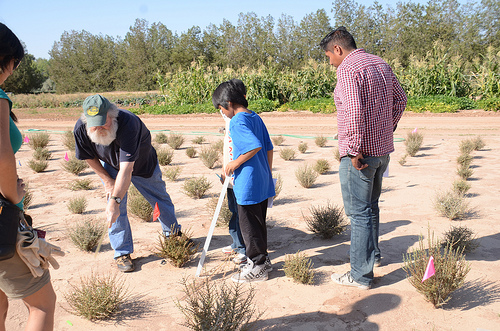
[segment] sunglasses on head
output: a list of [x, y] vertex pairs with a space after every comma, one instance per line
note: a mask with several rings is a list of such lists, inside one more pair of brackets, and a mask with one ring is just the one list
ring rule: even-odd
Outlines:
[[19, 66], [21, 62], [21, 60], [15, 59], [14, 61], [14, 65], [13, 70], [16, 70]]

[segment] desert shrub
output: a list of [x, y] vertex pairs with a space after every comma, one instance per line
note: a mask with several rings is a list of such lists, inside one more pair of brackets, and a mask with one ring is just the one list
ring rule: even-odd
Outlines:
[[462, 196], [466, 194], [470, 188], [471, 187], [470, 184], [465, 181], [466, 180], [460, 179], [462, 180], [455, 180], [453, 183], [453, 191], [458, 195], [462, 195]]
[[445, 248], [449, 246], [454, 250], [459, 252], [463, 252], [464, 254], [472, 252], [480, 246], [476, 238], [475, 240], [474, 232], [465, 226], [452, 226], [451, 229], [444, 234], [444, 239], [441, 244], [442, 247]]
[[37, 133], [33, 133], [28, 136], [29, 141], [28, 144], [31, 148], [35, 150], [38, 148], [44, 148], [48, 145], [50, 138], [49, 134], [45, 132], [35, 132]]
[[254, 305], [255, 289], [252, 287], [246, 287], [239, 283], [234, 283], [228, 284], [224, 281], [217, 282], [209, 278], [198, 278], [191, 281], [184, 279], [182, 281], [184, 296], [186, 301], [184, 305], [177, 301], [177, 305], [185, 317], [185, 321], [184, 326], [192, 330], [225, 330], [230, 331], [245, 330], [249, 330], [250, 324], [262, 316], [257, 313]]
[[467, 168], [471, 165], [473, 158], [474, 157], [470, 154], [466, 153], [465, 154], [461, 154], [458, 158], [457, 156], [457, 162], [460, 166], [467, 167]]
[[339, 148], [337, 148], [339, 147], [335, 148], [333, 154], [334, 154], [334, 158], [339, 162], [341, 161], [340, 152], [339, 153]]
[[406, 164], [408, 155], [406, 152], [400, 159], [399, 161], [398, 161], [400, 165], [404, 166]]
[[219, 140], [212, 144], [211, 147], [213, 149], [217, 151], [221, 154], [223, 153], [223, 148], [224, 144], [223, 139], [219, 139]]
[[449, 218], [450, 220], [457, 219], [463, 219], [470, 210], [468, 204], [465, 199], [463, 195], [460, 195], [452, 191], [445, 192], [437, 192], [434, 202], [434, 206], [440, 215]]
[[82, 196], [80, 197], [71, 198], [68, 202], [67, 205], [68, 210], [73, 213], [76, 214], [81, 214], [85, 212], [87, 205], [87, 199]]
[[[229, 209], [227, 195], [226, 195], [223, 201], [219, 215], [217, 221], [217, 226], [226, 227], [228, 227], [230, 220], [232, 216], [232, 212]], [[218, 203], [219, 197], [214, 197], [210, 199], [209, 200], [207, 204], [207, 209], [209, 210], [211, 215], [213, 215], [214, 214]]]
[[67, 161], [63, 161], [62, 164], [63, 169], [72, 174], [77, 175], [89, 167], [86, 161], [77, 159], [74, 155], [70, 156]]
[[459, 145], [459, 149], [462, 154], [470, 154], [475, 148], [475, 143], [470, 139], [465, 139], [461, 141]]
[[198, 178], [194, 177], [189, 179], [184, 182], [183, 189], [184, 193], [190, 197], [199, 199], [203, 197], [208, 190], [212, 187], [212, 185], [208, 179], [204, 176]]
[[283, 136], [281, 135], [277, 136], [271, 137], [272, 142], [274, 146], [278, 146], [282, 144], [284, 141], [285, 140]]
[[316, 137], [315, 138], [315, 144], [319, 147], [325, 147], [327, 143], [327, 137], [323, 136], [324, 135], [320, 135]]
[[457, 175], [458, 173], [459, 177], [465, 180], [466, 180], [472, 176], [474, 172], [473, 169], [466, 165], [460, 165], [457, 170]]
[[81, 250], [86, 251], [91, 251], [98, 246], [106, 232], [106, 227], [105, 223], [98, 221], [94, 219], [87, 218], [82, 221], [77, 222], [72, 226], [68, 230], [68, 235], [74, 245]]
[[274, 175], [273, 173], [273, 178], [276, 178], [275, 190], [275, 194], [274, 199], [275, 201], [277, 199], [281, 191], [282, 191], [283, 181], [282, 177], [279, 173], [275, 173]]
[[25, 193], [23, 203], [23, 207], [25, 211], [27, 211], [31, 205], [33, 200], [33, 193], [30, 186], [28, 182], [26, 182], [25, 185]]
[[296, 282], [304, 284], [314, 284], [314, 277], [315, 273], [312, 269], [313, 265], [312, 261], [307, 257], [305, 253], [298, 252], [293, 255], [286, 255], [284, 264], [283, 269], [286, 276], [292, 278]]
[[168, 137], [167, 142], [167, 143], [171, 148], [175, 150], [180, 148], [184, 142], [184, 138], [182, 134], [171, 133]]
[[[466, 262], [462, 253], [452, 249], [448, 244], [443, 251], [440, 244], [429, 233], [428, 244], [428, 250], [424, 246], [424, 241], [421, 235], [419, 242], [419, 247], [404, 255], [403, 269], [407, 274], [407, 278], [412, 286], [437, 308], [445, 304], [450, 298], [450, 294], [457, 289], [463, 286], [465, 278], [470, 269], [470, 265]], [[435, 275], [422, 282], [431, 255], [434, 260]]]
[[307, 151], [308, 147], [308, 144], [305, 142], [300, 142], [298, 146], [298, 148], [299, 152], [303, 154]]
[[74, 191], [81, 190], [89, 190], [93, 189], [93, 187], [92, 180], [88, 178], [87, 179], [83, 179], [79, 180], [78, 179], [74, 181], [69, 184], [69, 189]]
[[62, 138], [62, 142], [65, 147], [70, 151], [74, 151], [75, 149], [75, 140], [74, 135], [72, 131], [65, 131], [63, 134]]
[[169, 165], [172, 162], [174, 154], [174, 151], [168, 148], [159, 148], [157, 151], [157, 156], [159, 164], [163, 166]]
[[299, 166], [295, 172], [295, 175], [300, 185], [305, 188], [309, 188], [314, 184], [318, 177], [319, 176], [317, 172], [310, 166], [306, 164], [307, 165]]
[[296, 153], [295, 149], [290, 147], [287, 147], [285, 148], [280, 149], [279, 153], [280, 157], [286, 161], [294, 160]]
[[186, 149], [186, 155], [190, 158], [194, 158], [196, 156], [197, 152], [195, 148], [191, 146]]
[[317, 160], [314, 166], [314, 170], [319, 174], [323, 174], [329, 171], [330, 169], [331, 168], [329, 163], [328, 160], [324, 159], [321, 159]]
[[33, 159], [28, 161], [28, 165], [34, 172], [38, 173], [44, 171], [48, 166], [48, 161], [42, 160], [38, 161]]
[[152, 220], [153, 212], [153, 208], [149, 202], [145, 199], [135, 186], [131, 185], [128, 191], [128, 199], [127, 204], [128, 212], [136, 216], [143, 221], [147, 222]]
[[93, 272], [91, 274], [80, 278], [80, 285], [71, 285], [71, 290], [63, 295], [71, 308], [70, 312], [78, 316], [81, 316], [89, 320], [101, 320], [106, 319], [117, 313], [121, 305], [126, 302], [129, 296], [124, 279], [116, 275], [100, 275]]
[[168, 138], [166, 134], [161, 132], [157, 134], [156, 133], [154, 140], [156, 143], [161, 144], [166, 144], [168, 142]]
[[416, 154], [420, 149], [422, 145], [423, 141], [423, 136], [420, 132], [412, 131], [413, 132], [408, 132], [404, 142], [406, 147], [406, 153], [410, 156], [412, 157], [416, 155]]
[[303, 217], [309, 229], [313, 232], [319, 235], [324, 239], [329, 239], [336, 235], [341, 234], [344, 230], [346, 225], [344, 213], [342, 208], [336, 206], [329, 203], [325, 206], [311, 206], [310, 209], [311, 217]]
[[213, 147], [204, 147], [206, 148], [202, 148], [199, 154], [199, 157], [202, 161], [205, 166], [210, 169], [213, 169], [215, 165], [219, 160], [221, 155], [219, 151]]
[[36, 148], [33, 153], [33, 158], [40, 161], [44, 161], [49, 160], [52, 154], [48, 149], [44, 148]]
[[482, 149], [486, 146], [486, 144], [480, 136], [476, 136], [472, 141], [474, 146], [474, 150], [478, 151]]
[[162, 173], [168, 180], [173, 181], [177, 180], [181, 172], [182, 168], [179, 166], [170, 166], [166, 168], [165, 168]]
[[192, 143], [197, 144], [203, 144], [205, 141], [206, 140], [204, 136], [198, 136], [193, 139], [192, 138]]
[[159, 236], [156, 254], [158, 257], [166, 259], [175, 266], [179, 268], [181, 267], [191, 260], [198, 250], [198, 245], [195, 245], [191, 238], [190, 234], [186, 231], [181, 233], [177, 230], [173, 229], [168, 237], [163, 232], [159, 234]]

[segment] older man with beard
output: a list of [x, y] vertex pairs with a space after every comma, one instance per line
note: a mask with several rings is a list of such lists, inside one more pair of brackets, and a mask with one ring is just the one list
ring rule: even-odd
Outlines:
[[157, 202], [160, 212], [160, 221], [163, 232], [168, 237], [173, 230], [175, 234], [180, 234], [180, 226], [177, 222], [174, 206], [166, 189], [158, 162], [156, 152], [151, 143], [151, 134], [145, 125], [137, 116], [126, 110], [118, 109], [116, 105], [100, 95], [96, 94], [86, 98], [83, 104], [83, 114], [74, 127], [74, 135], [76, 143], [76, 157], [87, 162], [104, 183], [107, 200], [106, 215], [109, 228], [108, 232], [111, 245], [115, 252], [114, 256], [119, 270], [123, 272], [129, 272], [134, 270], [134, 265], [130, 255], [133, 251], [133, 242], [131, 230], [127, 214], [127, 192], [131, 182], [153, 207]]

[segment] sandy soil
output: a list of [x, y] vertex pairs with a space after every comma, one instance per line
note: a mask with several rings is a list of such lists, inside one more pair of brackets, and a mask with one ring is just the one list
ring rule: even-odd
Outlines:
[[[272, 113], [262, 115], [271, 135], [285, 135], [284, 146], [296, 148], [300, 141], [308, 142], [309, 150], [292, 161], [284, 161], [275, 153], [274, 170], [284, 178], [283, 189], [273, 208], [268, 211], [269, 247], [274, 268], [268, 281], [253, 285], [256, 291], [255, 304], [263, 314], [255, 328], [262, 330], [500, 330], [500, 252], [499, 181], [500, 115], [477, 110], [444, 115], [404, 114], [396, 133], [396, 150], [392, 156], [389, 178], [385, 179], [381, 205], [381, 246], [384, 264], [375, 270], [376, 277], [373, 289], [367, 291], [337, 286], [329, 278], [332, 272], [348, 271], [349, 227], [345, 233], [330, 240], [322, 240], [308, 230], [303, 219], [312, 205], [341, 204], [338, 164], [332, 155], [337, 142], [331, 138], [325, 148], [316, 147], [313, 138], [319, 134], [333, 136], [336, 132], [336, 116], [304, 112]], [[77, 116], [70, 115], [61, 117], [31, 116], [27, 112], [19, 111], [21, 129], [47, 129], [52, 136], [48, 149], [53, 153], [47, 171], [36, 174], [27, 165], [33, 153], [28, 146], [23, 146], [18, 154], [20, 176], [29, 182], [34, 194], [34, 202], [29, 211], [38, 226], [48, 230], [47, 240], [64, 248], [66, 256], [58, 259], [61, 269], [51, 271], [53, 284], [58, 295], [55, 330], [187, 330], [182, 324], [185, 319], [175, 303], [183, 294], [179, 282], [185, 277], [194, 276], [200, 255], [181, 269], [163, 263], [154, 253], [160, 227], [159, 223], [145, 223], [133, 218], [131, 222], [134, 236], [136, 272], [122, 275], [132, 295], [120, 314], [110, 321], [93, 323], [69, 313], [64, 294], [84, 276], [93, 272], [115, 272], [112, 250], [107, 237], [99, 254], [80, 252], [67, 237], [68, 226], [85, 217], [104, 219], [105, 198], [99, 178], [88, 170], [78, 178], [91, 178], [96, 188], [85, 193], [70, 191], [66, 186], [79, 177], [66, 173], [61, 166], [66, 151], [62, 144], [62, 131], [72, 129]], [[222, 168], [207, 169], [198, 158], [189, 159], [184, 152], [195, 136], [204, 135], [207, 139], [206, 145], [222, 138], [217, 129], [224, 124], [219, 115], [193, 115], [189, 116], [142, 116], [154, 135], [161, 130], [185, 133], [186, 142], [181, 149], [175, 151], [173, 164], [182, 166], [181, 178], [175, 182], [167, 182], [167, 188], [175, 205], [179, 221], [185, 229], [191, 229], [195, 240], [203, 247], [212, 216], [207, 206], [210, 197], [218, 197], [221, 187], [216, 175]], [[464, 287], [454, 293], [452, 298], [442, 309], [435, 309], [410, 285], [402, 268], [402, 255], [417, 244], [419, 235], [426, 237], [428, 225], [438, 237], [453, 225], [465, 224], [476, 233], [481, 245], [476, 251], [467, 256], [471, 269]], [[474, 210], [464, 222], [452, 221], [437, 215], [431, 204], [437, 190], [449, 189], [456, 178], [456, 158], [459, 154], [459, 141], [474, 135], [481, 135], [487, 145], [483, 151], [474, 152], [472, 187], [468, 199]], [[317, 274], [314, 285], [297, 284], [285, 276], [282, 268], [286, 254], [293, 254], [299, 250], [305, 252], [312, 260]], [[219, 268], [216, 277], [226, 277], [234, 268], [219, 250], [231, 241], [226, 228], [217, 227], [208, 254], [206, 265], [208, 269]], [[321, 158], [329, 159], [333, 169], [320, 177], [311, 189], [301, 188], [294, 176], [295, 169], [305, 163], [312, 163]], [[193, 200], [181, 192], [184, 179], [206, 175], [214, 183], [209, 196], [199, 200]], [[424, 134], [424, 145], [420, 152], [403, 166], [397, 162], [404, 153], [403, 137], [416, 127]], [[7, 330], [23, 330], [28, 313], [20, 300], [10, 302]], [[85, 215], [71, 215], [66, 205], [69, 199], [84, 194], [89, 204]]]

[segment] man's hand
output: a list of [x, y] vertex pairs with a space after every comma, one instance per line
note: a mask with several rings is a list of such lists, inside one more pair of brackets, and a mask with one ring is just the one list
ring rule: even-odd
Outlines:
[[112, 224], [116, 222], [117, 219], [120, 214], [119, 205], [114, 199], [108, 199], [108, 201], [106, 209], [106, 217], [108, 224], [108, 228], [111, 228]]
[[235, 170], [239, 167], [238, 163], [234, 160], [228, 163], [224, 169], [224, 172], [225, 176], [229, 176], [233, 174]]
[[362, 153], [358, 153], [358, 155], [354, 156], [351, 157], [351, 161], [354, 168], [358, 170], [362, 170], [368, 167], [368, 164], [363, 163], [363, 157]]

